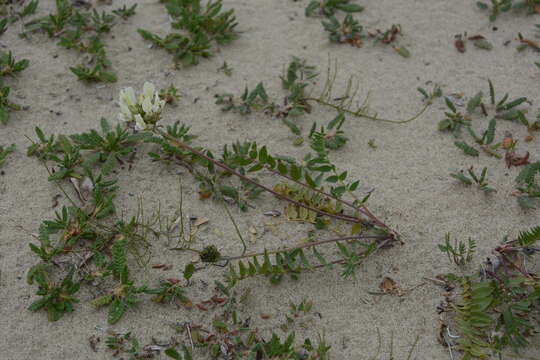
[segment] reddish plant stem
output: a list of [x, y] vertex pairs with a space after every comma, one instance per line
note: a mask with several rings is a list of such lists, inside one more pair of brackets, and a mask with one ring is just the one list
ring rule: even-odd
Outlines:
[[512, 267], [528, 278], [532, 278], [532, 276], [518, 266], [507, 257], [504, 253], [499, 251], [499, 253], [503, 260], [507, 263]]

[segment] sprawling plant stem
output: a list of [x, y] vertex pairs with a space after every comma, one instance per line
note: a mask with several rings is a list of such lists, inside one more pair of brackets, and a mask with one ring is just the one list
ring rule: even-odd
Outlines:
[[[190, 146], [182, 142], [158, 128], [155, 128], [154, 131], [161, 135], [171, 143], [175, 145], [183, 148], [210, 162], [235, 176], [260, 188], [267, 192], [272, 194], [278, 198], [289, 202], [295, 205], [314, 212], [320, 215], [352, 223], [365, 223], [365, 220], [355, 216], [343, 214], [336, 214], [317, 209], [279, 193], [268, 187], [236, 171], [224, 164], [210, 157]], [[384, 230], [388, 231], [391, 238], [397, 238], [398, 234], [373, 215], [365, 206], [361, 208], [357, 207], [350, 203], [310, 187], [310, 189], [315, 190], [323, 195], [328, 196], [340, 202], [349, 206], [365, 215]]]
[[357, 235], [355, 236], [343, 237], [328, 239], [313, 241], [299, 245], [288, 248], [284, 248], [276, 250], [253, 253], [232, 257], [222, 257], [223, 260], [239, 260], [245, 258], [249, 258], [259, 256], [268, 255], [292, 251], [297, 249], [301, 249], [313, 247], [324, 244], [333, 243], [344, 241], [358, 240], [367, 239], [382, 240], [381, 247], [387, 244], [387, 240], [392, 240], [388, 236], [376, 235]]

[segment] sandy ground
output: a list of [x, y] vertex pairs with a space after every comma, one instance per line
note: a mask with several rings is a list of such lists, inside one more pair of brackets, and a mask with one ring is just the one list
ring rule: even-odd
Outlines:
[[[80, 60], [76, 53], [59, 48], [45, 36], [36, 35], [29, 41], [18, 39], [19, 26], [13, 26], [0, 39], [1, 46], [10, 48], [18, 58], [29, 58], [31, 66], [11, 83], [15, 101], [31, 107], [14, 115], [9, 124], [0, 128], [0, 144], [15, 143], [18, 151], [10, 156], [0, 180], [0, 357], [4, 359], [109, 359], [102, 341], [98, 354], [91, 351], [87, 340], [90, 335], [106, 336], [97, 328], [107, 328], [105, 310], [97, 310], [87, 303], [94, 295], [84, 289], [75, 312], [52, 324], [44, 314], [27, 312], [26, 307], [33, 301], [35, 289], [25, 283], [25, 272], [36, 260], [27, 247], [42, 220], [53, 216], [52, 199], [59, 190], [46, 180], [46, 170], [24, 152], [37, 125], [47, 133], [74, 133], [97, 127], [101, 116], [115, 121], [118, 108], [116, 100], [119, 89], [128, 86], [141, 87], [145, 81], [153, 81], [159, 88], [174, 83], [184, 95], [178, 106], [165, 110], [165, 122], [178, 120], [191, 126], [199, 144], [215, 149], [237, 140], [257, 140], [276, 152], [298, 156], [308, 151], [308, 146], [292, 147], [293, 136], [281, 122], [259, 113], [246, 117], [221, 112], [212, 95], [225, 91], [238, 92], [263, 80], [270, 95], [282, 99], [278, 77], [292, 56], [300, 56], [324, 70], [329, 56], [339, 58], [341, 81], [352, 74], [360, 79], [362, 92], [373, 91], [371, 106], [387, 117], [400, 118], [412, 114], [420, 105], [420, 97], [415, 89], [429, 81], [442, 84], [446, 92], [487, 92], [487, 78], [491, 78], [498, 89], [531, 99], [536, 110], [540, 96], [540, 72], [532, 64], [540, 58], [532, 51], [517, 53], [514, 44], [503, 46], [519, 32], [532, 36], [539, 17], [501, 16], [494, 25], [471, 1], [413, 0], [406, 2], [394, 0], [362, 1], [367, 9], [356, 17], [368, 29], [388, 27], [395, 22], [402, 25], [405, 35], [401, 41], [413, 54], [406, 60], [388, 48], [369, 44], [361, 49], [330, 44], [318, 20], [303, 16], [306, 1], [274, 0], [225, 0], [226, 7], [235, 7], [242, 37], [199, 66], [174, 70], [169, 54], [150, 48], [135, 31], [140, 27], [164, 34], [169, 28], [166, 10], [157, 0], [140, 0], [137, 15], [116, 26], [107, 40], [108, 52], [119, 80], [113, 85], [84, 85], [66, 69]], [[290, 301], [299, 302], [303, 297], [314, 301], [314, 310], [319, 313], [308, 330], [297, 328], [297, 338], [324, 332], [336, 359], [369, 359], [377, 353], [377, 328], [384, 342], [378, 359], [389, 359], [392, 333], [395, 359], [404, 359], [418, 335], [419, 340], [412, 359], [448, 359], [448, 350], [437, 343], [438, 316], [435, 310], [442, 298], [442, 290], [429, 282], [403, 297], [370, 295], [367, 291], [377, 291], [382, 278], [390, 275], [402, 288], [411, 288], [424, 282], [423, 278], [455, 270], [437, 248], [447, 231], [464, 240], [470, 236], [478, 241], [478, 253], [470, 271], [507, 235], [514, 236], [521, 230], [538, 225], [540, 210], [523, 212], [512, 195], [517, 168], [506, 169], [504, 162], [484, 155], [469, 158], [453, 145], [452, 135], [437, 132], [437, 122], [442, 119], [443, 104], [439, 102], [417, 121], [404, 125], [385, 124], [349, 117], [344, 126], [351, 141], [343, 149], [331, 154], [337, 165], [362, 182], [362, 189], [376, 188], [370, 200], [371, 210], [400, 232], [405, 243], [368, 258], [355, 279], [342, 280], [338, 270], [305, 274], [300, 281], [285, 280], [280, 286], [270, 286], [262, 277], [241, 282], [239, 289], [251, 288], [251, 296], [244, 310], [261, 330], [277, 330]], [[172, 212], [176, 203], [178, 168], [158, 167], [144, 155], [151, 147], [140, 148], [133, 170], [120, 176], [121, 189], [117, 204], [123, 214], [134, 214], [138, 195], [143, 197], [149, 209], [161, 202], [163, 212]], [[166, 338], [173, 333], [168, 324], [175, 322], [202, 322], [206, 313], [159, 306], [146, 301], [111, 328], [118, 331], [133, 330], [145, 344], [152, 336]], [[221, 207], [198, 200], [197, 188], [189, 174], [183, 175], [185, 210], [191, 215], [208, 217], [211, 221], [196, 241], [198, 246], [216, 244], [226, 254], [237, 254], [241, 248]], [[279, 225], [277, 235], [264, 234], [264, 211], [283, 208], [279, 202], [267, 195], [248, 213], [233, 212], [245, 232], [251, 224], [260, 232], [253, 249], [294, 243], [307, 226]], [[490, 196], [458, 184], [447, 174], [472, 165], [489, 168], [489, 181], [499, 192]], [[452, 47], [455, 33], [483, 34], [495, 45], [491, 53], [470, 46], [464, 55]], [[163, 251], [163, 243], [155, 243], [155, 262], [175, 264], [166, 276], [178, 276], [191, 255]], [[220, 276], [219, 269], [212, 268], [196, 273], [189, 295], [197, 302], [210, 293], [205, 284]], [[317, 107], [313, 114], [298, 120], [306, 132], [314, 119], [321, 123], [333, 119], [334, 111]], [[498, 140], [507, 129], [519, 140], [527, 134], [523, 126], [499, 122]], [[519, 152], [527, 150], [536, 161], [540, 155], [540, 137], [527, 144], [520, 141]], [[143, 269], [138, 276], [146, 280], [165, 276], [161, 270]], [[225, 61], [235, 70], [230, 78], [216, 71]], [[536, 336], [529, 354], [538, 354], [540, 338]], [[52, 6], [54, 1], [40, 1], [41, 13]], [[378, 149], [369, 148], [368, 140], [375, 139]], [[259, 313], [272, 314], [269, 320], [261, 320]], [[130, 1], [114, 1], [114, 8]]]

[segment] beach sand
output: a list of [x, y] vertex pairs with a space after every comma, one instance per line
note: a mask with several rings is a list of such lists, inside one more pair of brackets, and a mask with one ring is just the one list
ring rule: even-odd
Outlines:
[[[88, 302], [97, 295], [96, 290], [82, 287], [75, 311], [56, 322], [49, 322], [45, 312], [32, 313], [26, 309], [35, 298], [35, 286], [26, 285], [26, 270], [38, 260], [28, 248], [42, 220], [54, 217], [53, 199], [61, 191], [48, 180], [45, 168], [25, 151], [37, 125], [46, 133], [71, 134], [97, 128], [102, 117], [116, 124], [118, 91], [128, 85], [140, 89], [146, 80], [160, 88], [173, 84], [181, 91], [182, 100], [164, 111], [164, 123], [181, 122], [190, 126], [192, 134], [199, 136], [193, 143], [218, 151], [226, 144], [247, 140], [267, 145], [270, 152], [300, 157], [310, 150], [307, 141], [300, 148], [292, 145], [294, 136], [280, 120], [257, 112], [246, 117], [221, 111], [213, 95], [224, 92], [241, 93], [247, 84], [250, 88], [263, 81], [269, 95], [280, 102], [284, 95], [278, 78], [293, 56], [304, 58], [325, 74], [329, 57], [340, 65], [336, 88], [342, 88], [350, 75], [360, 80], [360, 97], [370, 92], [370, 107], [382, 116], [394, 119], [408, 118], [422, 107], [422, 98], [415, 88], [440, 84], [445, 93], [463, 93], [469, 97], [480, 91], [488, 93], [487, 79], [491, 79], [500, 95], [527, 96], [532, 102], [532, 114], [538, 113], [540, 94], [540, 72], [533, 62], [540, 60], [535, 51], [515, 51], [517, 32], [533, 38], [538, 16], [504, 14], [494, 23], [469, 0], [360, 1], [367, 9], [355, 16], [366, 29], [386, 29], [392, 24], [401, 24], [404, 34], [400, 41], [412, 54], [407, 60], [388, 47], [366, 40], [363, 48], [331, 44], [318, 19], [303, 16], [307, 1], [273, 0], [225, 0], [225, 8], [235, 8], [240, 38], [197, 66], [175, 69], [170, 55], [144, 41], [136, 31], [139, 27], [165, 35], [170, 27], [165, 7], [156, 0], [138, 1], [137, 15], [117, 24], [106, 38], [107, 51], [119, 80], [113, 84], [83, 84], [67, 68], [84, 60], [82, 56], [60, 47], [44, 35], [33, 35], [30, 40], [19, 39], [20, 25], [14, 23], [0, 39], [0, 46], [9, 48], [17, 58], [29, 58], [31, 66], [9, 82], [13, 100], [30, 108], [13, 114], [10, 122], [0, 128], [0, 144], [16, 143], [17, 151], [7, 159], [0, 181], [0, 359], [109, 359], [112, 353], [106, 350], [104, 329], [134, 332], [144, 345], [153, 338], [166, 339], [175, 334], [170, 323], [208, 323], [212, 313], [157, 305], [147, 300], [125, 314], [118, 324], [108, 327], [106, 309], [94, 309]], [[484, 155], [469, 157], [454, 145], [453, 135], [436, 130], [446, 106], [439, 99], [420, 118], [401, 126], [348, 116], [343, 127], [349, 140], [345, 147], [330, 154], [339, 169], [348, 171], [349, 177], [360, 180], [362, 190], [374, 189], [368, 204], [370, 210], [402, 235], [403, 244], [379, 252], [365, 261], [353, 279], [342, 279], [339, 268], [303, 274], [298, 282], [287, 278], [280, 285], [270, 285], [267, 279], [258, 277], [239, 282], [238, 291], [252, 289], [241, 313], [267, 336], [272, 330], [283, 336], [279, 327], [289, 309], [289, 301], [312, 300], [314, 313], [307, 327], [295, 326], [297, 341], [324, 333], [334, 359], [390, 359], [392, 338], [394, 359], [405, 359], [418, 337], [411, 359], [450, 359], [448, 350], [437, 342], [440, 321], [437, 311], [445, 290], [422, 278], [459, 270], [437, 248], [449, 231], [457, 239], [476, 238], [478, 248], [476, 256], [465, 272], [472, 273], [505, 235], [513, 236], [539, 223], [540, 209], [523, 211], [513, 195], [518, 167], [507, 168], [504, 161]], [[236, 255], [243, 249], [222, 206], [210, 200], [199, 201], [196, 182], [184, 168], [154, 164], [145, 154], [154, 148], [146, 144], [139, 148], [131, 171], [119, 171], [118, 213], [127, 217], [135, 213], [139, 196], [149, 211], [160, 203], [162, 214], [172, 215], [178, 200], [178, 176], [182, 179], [185, 214], [208, 218], [194, 245], [198, 248], [214, 243], [224, 254]], [[272, 232], [265, 223], [279, 221], [262, 215], [266, 210], [283, 210], [284, 203], [264, 194], [246, 214], [234, 208], [232, 213], [246, 236], [250, 225], [257, 230], [257, 242], [249, 244], [252, 251], [297, 243], [311, 226], [283, 221]], [[141, 282], [179, 276], [193, 254], [167, 251], [163, 240], [155, 240], [152, 263], [173, 264], [172, 270], [138, 269], [134, 275]], [[498, 192], [488, 195], [460, 184], [448, 174], [469, 167], [488, 167], [489, 182]], [[196, 273], [187, 293], [196, 303], [211, 296], [214, 279], [222, 279], [223, 268], [210, 267]], [[540, 157], [540, 137], [525, 143], [526, 128], [516, 123], [499, 121], [496, 140], [500, 141], [507, 130], [519, 141], [517, 153], [528, 151], [533, 162]], [[469, 41], [466, 53], [459, 53], [453, 45], [455, 34], [483, 34], [494, 46], [492, 51], [477, 49]], [[315, 105], [313, 112], [296, 120], [306, 134], [314, 121], [323, 125], [335, 116], [334, 110]], [[383, 278], [390, 277], [403, 289], [413, 289], [403, 296], [375, 295]], [[101, 337], [97, 353], [90, 348], [88, 338], [93, 335]], [[217, 70], [226, 61], [234, 70], [230, 78]], [[539, 354], [539, 338], [536, 334], [527, 354]], [[53, 1], [41, 1], [39, 13], [44, 14], [53, 8]], [[478, 128], [484, 129], [489, 121], [479, 116]], [[112, 9], [131, 2], [115, 0]], [[376, 150], [367, 144], [374, 138]], [[382, 341], [378, 356], [378, 332]], [[260, 313], [272, 315], [262, 320]]]

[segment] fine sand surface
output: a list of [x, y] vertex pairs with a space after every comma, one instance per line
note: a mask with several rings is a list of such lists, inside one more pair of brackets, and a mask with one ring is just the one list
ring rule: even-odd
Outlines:
[[[368, 43], [362, 48], [330, 44], [319, 20], [303, 16], [307, 0], [224, 0], [225, 7], [234, 7], [242, 36], [211, 58], [194, 67], [174, 69], [171, 56], [160, 49], [151, 49], [135, 30], [141, 27], [164, 35], [170, 28], [167, 13], [158, 0], [140, 0], [136, 15], [115, 27], [106, 40], [108, 54], [119, 77], [116, 84], [84, 85], [66, 68], [83, 60], [75, 52], [62, 49], [44, 35], [33, 35], [30, 41], [18, 38], [19, 24], [12, 26], [0, 39], [0, 46], [9, 48], [17, 58], [28, 58], [31, 66], [10, 82], [14, 101], [30, 107], [13, 115], [8, 125], [0, 127], [0, 144], [16, 143], [18, 150], [7, 159], [0, 181], [0, 359], [108, 359], [112, 355], [105, 349], [106, 309], [95, 309], [87, 302], [96, 295], [83, 288], [76, 311], [51, 324], [44, 312], [32, 313], [25, 309], [35, 298], [35, 288], [25, 283], [26, 270], [37, 260], [27, 247], [42, 220], [53, 217], [52, 199], [59, 192], [37, 160], [24, 154], [36, 125], [48, 133], [70, 134], [98, 127], [101, 116], [116, 123], [118, 90], [130, 86], [140, 89], [145, 81], [153, 81], [158, 88], [174, 84], [184, 96], [177, 105], [164, 110], [164, 123], [179, 121], [190, 126], [198, 144], [217, 150], [229, 142], [248, 140], [267, 145], [270, 151], [299, 157], [310, 150], [308, 145], [293, 147], [293, 134], [278, 120], [257, 112], [248, 117], [222, 112], [215, 103], [214, 94], [229, 91], [237, 94], [263, 80], [269, 94], [280, 101], [283, 96], [278, 77], [293, 55], [304, 58], [324, 72], [330, 58], [339, 60], [338, 88], [352, 74], [361, 81], [361, 96], [371, 91], [371, 107], [388, 118], [407, 118], [421, 107], [421, 98], [415, 88], [430, 82], [441, 84], [445, 93], [462, 92], [470, 97], [482, 89], [487, 94], [487, 78], [491, 78], [500, 95], [527, 96], [532, 102], [535, 115], [540, 104], [540, 71], [532, 64], [540, 58], [532, 49], [518, 54], [513, 40], [518, 32], [534, 38], [534, 24], [540, 22], [539, 16], [503, 15], [493, 25], [471, 0], [358, 1], [367, 9], [355, 17], [368, 29], [385, 29], [394, 23], [401, 24], [405, 35], [400, 41], [413, 55], [406, 60], [387, 47]], [[473, 271], [506, 234], [511, 237], [540, 222], [540, 210], [522, 211], [513, 194], [518, 168], [507, 169], [504, 161], [486, 156], [468, 157], [453, 145], [453, 136], [437, 131], [437, 122], [443, 118], [444, 104], [439, 100], [420, 118], [408, 124], [396, 125], [349, 117], [344, 126], [350, 142], [330, 157], [352, 178], [361, 179], [361, 190], [375, 189], [369, 203], [370, 210], [402, 234], [404, 244], [380, 252], [366, 260], [354, 279], [341, 279], [339, 269], [302, 274], [300, 282], [287, 279], [275, 287], [262, 277], [242, 281], [237, 289], [252, 289], [242, 314], [265, 334], [279, 330], [290, 301], [313, 300], [315, 315], [307, 329], [296, 326], [297, 340], [324, 332], [335, 359], [369, 359], [377, 353], [377, 329], [383, 341], [378, 359], [390, 359], [390, 340], [393, 334], [394, 359], [404, 359], [418, 336], [419, 340], [411, 359], [449, 359], [448, 350], [437, 342], [439, 319], [436, 308], [443, 298], [443, 290], [422, 278], [457, 270], [437, 248], [447, 232], [460, 239], [476, 238], [478, 253], [468, 271]], [[120, 172], [119, 213], [127, 216], [135, 213], [139, 195], [149, 211], [160, 203], [163, 214], [172, 215], [178, 199], [178, 173], [183, 179], [185, 212], [193, 216], [206, 216], [210, 220], [196, 239], [196, 248], [215, 243], [225, 254], [238, 254], [242, 248], [222, 207], [209, 200], [199, 201], [196, 183], [184, 169], [153, 164], [146, 155], [152, 146], [140, 147], [132, 170]], [[112, 330], [134, 332], [145, 345], [153, 337], [164, 340], [175, 334], [168, 324], [177, 322], [208, 323], [210, 313], [157, 305], [146, 300], [135, 310], [130, 310]], [[298, 242], [310, 225], [282, 223], [273, 233], [265, 223], [280, 221], [263, 216], [264, 211], [283, 208], [283, 203], [265, 194], [248, 213], [232, 211], [246, 237], [250, 226], [257, 228], [257, 241], [249, 245], [254, 251]], [[153, 263], [174, 264], [172, 270], [140, 269], [134, 277], [154, 282], [161, 277], [178, 277], [192, 255], [166, 251], [161, 239], [155, 242]], [[472, 165], [476, 168], [488, 167], [490, 184], [498, 190], [492, 195], [459, 184], [447, 174]], [[222, 269], [211, 267], [196, 273], [188, 294], [195, 303], [209, 297], [214, 279], [221, 279]], [[525, 144], [526, 129], [518, 124], [499, 121], [497, 142], [507, 129], [519, 140], [518, 153], [529, 151], [532, 161], [540, 159], [540, 136]], [[490, 52], [471, 46], [462, 55], [452, 46], [455, 33], [482, 34], [495, 46]], [[403, 290], [425, 283], [403, 297], [373, 295], [384, 276], [392, 277]], [[333, 118], [336, 112], [315, 105], [315, 112], [297, 120], [306, 133], [314, 120], [321, 124]], [[103, 338], [97, 353], [92, 351], [87, 340], [92, 334]], [[226, 61], [234, 70], [231, 78], [216, 70]], [[538, 356], [540, 337], [535, 336], [528, 354]], [[53, 0], [40, 1], [41, 14], [53, 8]], [[114, 0], [113, 8], [134, 2]], [[375, 139], [377, 150], [368, 146], [368, 140]], [[270, 319], [262, 320], [260, 313], [271, 314]]]

